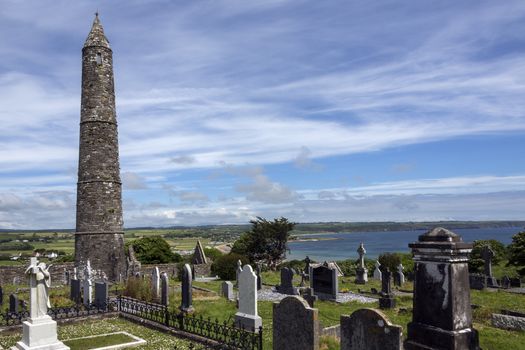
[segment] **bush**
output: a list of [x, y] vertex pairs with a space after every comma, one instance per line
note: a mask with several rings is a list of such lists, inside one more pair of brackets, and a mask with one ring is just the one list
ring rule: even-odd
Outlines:
[[392, 272], [397, 271], [398, 266], [401, 262], [401, 258], [399, 254], [395, 253], [391, 253], [387, 252], [388, 253], [383, 253], [379, 255], [378, 260], [381, 265], [381, 269], [383, 269], [387, 268]]
[[153, 236], [149, 237], [145, 237], [128, 243], [125, 245], [132, 244], [137, 259], [144, 264], [158, 264], [174, 262], [180, 262], [184, 259], [179, 254], [172, 252], [170, 247], [166, 240], [159, 236]]
[[224, 254], [223, 253], [217, 249], [213, 248], [203, 248], [204, 250], [205, 256], [206, 254], [207, 259], [212, 259], [210, 260], [214, 261]]
[[33, 251], [34, 250], [34, 246], [26, 242], [9, 242], [5, 243], [1, 243], [0, 246], [0, 251], [19, 250], [29, 250]]
[[212, 273], [218, 275], [220, 279], [225, 280], [236, 280], [236, 275], [237, 261], [241, 260], [243, 266], [249, 262], [248, 258], [242, 255], [231, 253], [230, 254], [221, 256], [216, 260], [212, 263], [211, 269]]
[[123, 294], [128, 297], [150, 302], [153, 301], [152, 289], [151, 287], [150, 280], [139, 277], [132, 277], [127, 279]]
[[516, 267], [517, 271], [521, 276], [525, 276], [525, 230], [513, 236], [512, 243], [508, 246], [509, 260], [506, 266], [511, 266], [511, 265]]
[[74, 262], [74, 255], [70, 254], [64, 255], [60, 255], [60, 252], [59, 255], [54, 261], [57, 263], [68, 262]]
[[291, 261], [287, 261], [279, 265], [278, 268], [279, 270], [285, 267], [291, 268], [295, 270], [298, 273], [300, 273], [305, 270], [304, 269], [306, 265], [304, 261], [300, 260], [289, 260]]

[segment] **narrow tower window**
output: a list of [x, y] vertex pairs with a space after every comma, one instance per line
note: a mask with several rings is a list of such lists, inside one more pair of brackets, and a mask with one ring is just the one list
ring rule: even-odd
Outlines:
[[97, 64], [100, 64], [98, 65], [102, 64], [102, 56], [100, 52], [98, 54], [97, 52], [96, 59]]

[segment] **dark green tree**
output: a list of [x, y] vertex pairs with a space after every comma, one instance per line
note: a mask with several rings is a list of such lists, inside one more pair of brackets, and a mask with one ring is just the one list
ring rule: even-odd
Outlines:
[[525, 276], [525, 230], [513, 236], [512, 242], [508, 247], [508, 255], [509, 259], [507, 265], [508, 266], [515, 266], [517, 271], [521, 276]]
[[248, 259], [245, 256], [234, 253], [229, 254], [220, 256], [214, 261], [211, 267], [212, 273], [219, 276], [223, 280], [236, 280], [236, 275], [237, 261], [241, 260], [243, 266], [248, 263]]
[[132, 244], [137, 259], [144, 264], [154, 264], [176, 262], [182, 261], [182, 258], [179, 254], [172, 252], [170, 247], [166, 240], [159, 236], [152, 236], [148, 237], [144, 237], [125, 244]]
[[231, 252], [247, 256], [251, 262], [265, 262], [271, 269], [275, 269], [278, 264], [283, 260], [287, 249], [287, 244], [290, 234], [296, 224], [291, 222], [286, 218], [282, 217], [269, 221], [258, 216], [257, 219], [249, 222], [252, 224], [251, 230], [243, 234], [235, 243]]
[[469, 257], [469, 272], [474, 273], [479, 273], [483, 272], [484, 266], [484, 261], [481, 255], [482, 250], [484, 246], [489, 246], [494, 252], [494, 257], [492, 260], [492, 264], [498, 264], [506, 258], [507, 253], [504, 244], [499, 241], [492, 239], [488, 240], [480, 240], [474, 241], [473, 245], [473, 249]]

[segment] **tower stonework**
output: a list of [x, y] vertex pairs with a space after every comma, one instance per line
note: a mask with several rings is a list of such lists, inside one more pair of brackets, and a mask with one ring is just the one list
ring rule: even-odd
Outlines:
[[106, 275], [109, 280], [115, 281], [125, 274], [125, 258], [123, 232], [122, 208], [117, 125], [116, 118], [112, 52], [97, 14], [82, 50], [82, 84], [79, 159], [77, 192], [77, 207], [75, 241], [75, 265], [81, 268], [85, 266], [88, 260], [95, 271]]

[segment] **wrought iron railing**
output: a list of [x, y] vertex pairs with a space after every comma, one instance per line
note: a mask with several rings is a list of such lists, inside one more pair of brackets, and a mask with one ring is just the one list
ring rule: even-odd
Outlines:
[[206, 319], [201, 316], [196, 316], [178, 312], [169, 311], [169, 309], [163, 305], [145, 302], [127, 297], [120, 297], [120, 312], [129, 314], [161, 324], [168, 327], [190, 333], [220, 343], [214, 346], [218, 349], [262, 350], [262, 326], [257, 330], [253, 329], [249, 330], [230, 324], [226, 321], [222, 322], [208, 318]]
[[[117, 300], [109, 300], [105, 303], [99, 304], [92, 304], [87, 306], [82, 304], [78, 304], [70, 307], [60, 307], [48, 309], [48, 314], [53, 320], [68, 319], [90, 316], [91, 315], [102, 314], [110, 312], [118, 311], [118, 304]], [[0, 314], [0, 327], [19, 325], [28, 318], [30, 315], [29, 311], [24, 310], [19, 312], [7, 312], [3, 314]]]

